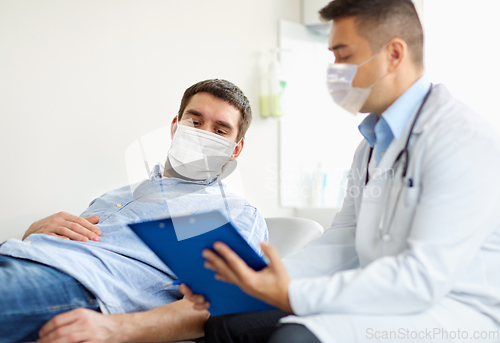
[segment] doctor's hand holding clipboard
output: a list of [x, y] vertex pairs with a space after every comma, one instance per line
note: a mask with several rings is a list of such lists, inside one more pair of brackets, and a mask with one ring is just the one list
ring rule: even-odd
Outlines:
[[[213, 246], [213, 250], [207, 249], [203, 250], [202, 255], [206, 260], [205, 267], [216, 272], [215, 278], [219, 280], [232, 283], [240, 287], [244, 292], [269, 304], [277, 307], [284, 311], [293, 313], [288, 296], [288, 286], [290, 279], [278, 252], [274, 246], [262, 242], [260, 246], [265, 255], [269, 260], [268, 266], [260, 271], [256, 271], [251, 268], [232, 250], [225, 244], [221, 242], [216, 242]], [[210, 303], [206, 301], [202, 295], [194, 295], [186, 285], [180, 285], [180, 291], [194, 304], [194, 308], [198, 310], [205, 310], [210, 307]]]

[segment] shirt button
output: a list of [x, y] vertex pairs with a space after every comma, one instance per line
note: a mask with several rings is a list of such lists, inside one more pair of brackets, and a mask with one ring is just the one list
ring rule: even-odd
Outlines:
[[383, 157], [385, 154], [385, 152], [381, 152], [380, 156]]
[[382, 235], [382, 240], [386, 242], [388, 242], [392, 239], [391, 238], [389, 234], [386, 234]]
[[117, 204], [116, 206], [117, 208], [121, 208], [122, 206], [122, 204]]
[[32, 242], [30, 241], [25, 241], [26, 244], [32, 244]]

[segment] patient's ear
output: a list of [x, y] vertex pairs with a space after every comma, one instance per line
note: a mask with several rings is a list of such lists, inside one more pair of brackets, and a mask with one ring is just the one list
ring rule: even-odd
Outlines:
[[172, 121], [171, 124], [171, 139], [173, 139], [175, 131], [176, 131], [177, 127], [177, 116], [175, 116]]
[[243, 148], [244, 144], [244, 139], [241, 139], [241, 140], [238, 145], [237, 145], [233, 151], [233, 154], [230, 156], [235, 159], [240, 155], [240, 154]]

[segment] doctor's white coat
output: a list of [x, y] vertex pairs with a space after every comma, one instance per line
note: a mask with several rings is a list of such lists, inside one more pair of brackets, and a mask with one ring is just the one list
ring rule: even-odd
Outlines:
[[[393, 169], [393, 164], [406, 142], [415, 112], [399, 139], [392, 142], [378, 166], [370, 165], [370, 180], [365, 188], [366, 169], [370, 147], [366, 141], [361, 142], [354, 156], [347, 193], [342, 209], [335, 217], [331, 227], [318, 239], [310, 243], [301, 251], [284, 259], [292, 280], [289, 287], [289, 297], [295, 316], [287, 317], [281, 321], [305, 324], [322, 342], [368, 341], [378, 329], [379, 337], [385, 330], [411, 327], [415, 330], [431, 330], [438, 326], [441, 330], [500, 330], [500, 134], [488, 123], [450, 95], [445, 86], [437, 85], [433, 90], [417, 122], [410, 141], [410, 161], [406, 177], [402, 179], [402, 163]], [[387, 211], [381, 233], [378, 226], [383, 211]], [[469, 340], [473, 333], [467, 332]]]

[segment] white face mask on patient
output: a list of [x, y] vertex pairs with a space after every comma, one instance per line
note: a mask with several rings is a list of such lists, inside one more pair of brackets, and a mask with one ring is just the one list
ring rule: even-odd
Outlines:
[[172, 142], [168, 155], [168, 161], [172, 169], [181, 176], [194, 180], [204, 180], [216, 177], [221, 174], [226, 164], [232, 159], [231, 156], [237, 144], [233, 141], [216, 134], [192, 127], [178, 124]]
[[358, 70], [358, 68], [375, 58], [387, 47], [388, 43], [381, 51], [359, 65], [340, 63], [329, 63], [327, 71], [327, 82], [328, 90], [334, 102], [349, 112], [356, 115], [359, 112], [369, 96], [373, 87], [387, 75], [387, 74], [382, 77], [367, 88], [353, 87], [352, 82]]

